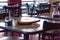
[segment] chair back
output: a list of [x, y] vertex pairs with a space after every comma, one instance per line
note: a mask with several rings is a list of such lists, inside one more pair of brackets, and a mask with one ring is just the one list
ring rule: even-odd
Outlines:
[[32, 16], [31, 17], [35, 15], [39, 15], [38, 14], [36, 10], [35, 4], [31, 3], [33, 4], [30, 4], [26, 3], [26, 6], [28, 11], [28, 15]]
[[60, 29], [60, 23], [55, 23], [44, 21], [43, 25], [43, 29], [46, 30], [56, 29]]
[[28, 10], [28, 14], [29, 12], [33, 13], [34, 8], [34, 4], [30, 4], [26, 3], [27, 8]]
[[41, 11], [41, 13], [50, 13], [51, 4], [44, 3], [40, 3], [40, 7], [39, 7]]

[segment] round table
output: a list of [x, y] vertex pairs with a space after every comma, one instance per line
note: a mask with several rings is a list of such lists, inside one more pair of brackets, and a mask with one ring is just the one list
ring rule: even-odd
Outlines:
[[[0, 25], [0, 28], [13, 32], [15, 32], [19, 33], [24, 34], [24, 40], [29, 40], [29, 35], [32, 34], [38, 34], [43, 31], [42, 27], [40, 27], [40, 22], [41, 21], [37, 22], [27, 25], [20, 25], [22, 24], [14, 26], [10, 26], [6, 27], [4, 22], [0, 22], [0, 24], [4, 24], [2, 25]], [[29, 16], [29, 18], [30, 18], [30, 17]], [[37, 19], [37, 18], [36, 17], [36, 19]], [[26, 21], [27, 21], [27, 20], [26, 19]], [[13, 34], [12, 33], [12, 35], [13, 35]]]

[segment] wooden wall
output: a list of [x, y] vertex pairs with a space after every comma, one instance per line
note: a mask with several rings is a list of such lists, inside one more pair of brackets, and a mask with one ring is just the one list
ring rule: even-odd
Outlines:
[[54, 2], [60, 1], [60, 0], [50, 0], [48, 1], [52, 4]]

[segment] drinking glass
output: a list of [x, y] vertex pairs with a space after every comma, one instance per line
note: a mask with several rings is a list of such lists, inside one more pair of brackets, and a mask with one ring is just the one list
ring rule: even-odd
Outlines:
[[5, 26], [12, 26], [12, 17], [5, 17]]

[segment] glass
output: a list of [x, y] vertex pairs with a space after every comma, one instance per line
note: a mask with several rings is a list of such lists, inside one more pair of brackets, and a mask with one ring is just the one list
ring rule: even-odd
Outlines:
[[6, 27], [11, 26], [16, 26], [16, 22], [17, 22], [14, 18], [10, 17], [5, 17], [5, 25]]
[[12, 17], [5, 17], [5, 26], [12, 26]]

